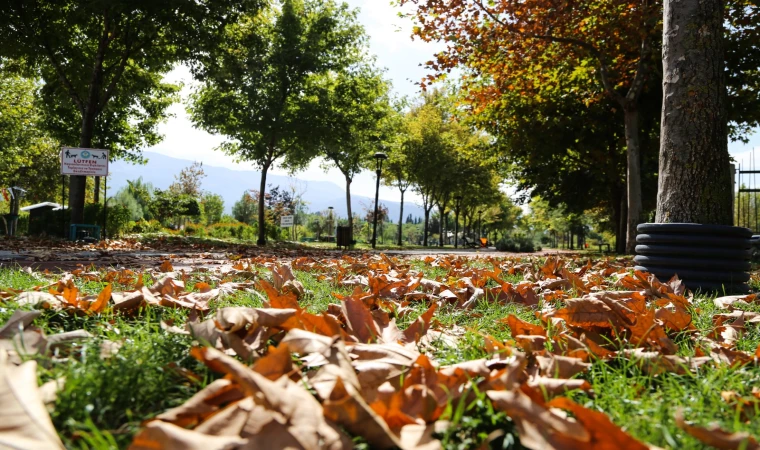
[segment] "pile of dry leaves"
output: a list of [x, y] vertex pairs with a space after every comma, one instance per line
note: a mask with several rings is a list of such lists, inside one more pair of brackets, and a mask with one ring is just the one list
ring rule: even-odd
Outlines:
[[[649, 448], [649, 445], [633, 439], [604, 414], [575, 403], [566, 394], [579, 389], [593, 396], [591, 385], [581, 377], [593, 363], [624, 357], [654, 376], [664, 372], [694, 371], [701, 366], [758, 364], [760, 346], [754, 354], [735, 348], [747, 324], [760, 322], [760, 315], [736, 308], [740, 303], [757, 301], [755, 295], [718, 298], [715, 305], [727, 311], [716, 315], [713, 334], [698, 333], [692, 322], [692, 300], [677, 279], [662, 284], [651, 275], [629, 270], [623, 261], [571, 264], [572, 261], [550, 258], [544, 262], [492, 259], [476, 267], [463, 257], [427, 258], [426, 264], [444, 269], [447, 276], [429, 280], [406, 260], [381, 256], [345, 257], [339, 259], [296, 258], [288, 262], [265, 257], [242, 259], [203, 274], [209, 282], [199, 282], [187, 291], [188, 273], [175, 272], [168, 261], [152, 274], [157, 281], [146, 287], [143, 275], [127, 270], [104, 273], [84, 269], [66, 275], [60, 281], [28, 293], [4, 293], [22, 304], [64, 310], [75, 314], [97, 314], [110, 308], [114, 313], [135, 314], [141, 307], [187, 308], [193, 311], [184, 327], [163, 323], [164, 331], [191, 336], [196, 344], [190, 354], [222, 376], [181, 405], [150, 419], [134, 440], [131, 449], [187, 448], [187, 449], [302, 448], [352, 448], [351, 436], [361, 436], [372, 448], [436, 449], [441, 447], [435, 433], [447, 429], [446, 407], [484, 392], [494, 407], [512, 418], [522, 444], [529, 448]], [[469, 310], [482, 301], [522, 304], [533, 310], [540, 324], [527, 322], [511, 314], [502, 319], [511, 332], [511, 341], [483, 336], [488, 357], [443, 366], [434, 359], [437, 348], [456, 345], [462, 330], [443, 326], [435, 318], [439, 308]], [[21, 414], [13, 407], [15, 388], [27, 391], [31, 402], [42, 408], [42, 399], [31, 401], [36, 385], [16, 386], [21, 371], [33, 378], [33, 361], [19, 367], [10, 353], [0, 349], [0, 423], [9, 414]], [[321, 281], [354, 288], [321, 314], [310, 313], [304, 308], [304, 288], [293, 276], [293, 269], [314, 273]], [[677, 416], [679, 427], [704, 442], [721, 448], [760, 448], [751, 435], [698, 427]], [[31, 415], [37, 420], [35, 431], [27, 423], [3, 427], [19, 437], [58, 440], [43, 409]], [[223, 307], [212, 311], [210, 301], [240, 289], [262, 297], [263, 308]], [[113, 292], [111, 283], [97, 296], [82, 296], [72, 281], [78, 276], [130, 287], [122, 292]], [[10, 348], [3, 340], [35, 341], [26, 328], [31, 322], [27, 317], [0, 330], [0, 348]], [[675, 335], [686, 336], [697, 350], [694, 357], [680, 357]], [[411, 320], [412, 306], [423, 302], [425, 311]], [[272, 275], [266, 278], [258, 276], [258, 268], [267, 267]], [[512, 284], [505, 275], [521, 275], [524, 281]]]

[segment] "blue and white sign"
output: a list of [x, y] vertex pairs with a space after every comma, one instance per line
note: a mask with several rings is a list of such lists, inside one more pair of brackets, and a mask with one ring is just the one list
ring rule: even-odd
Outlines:
[[108, 176], [109, 150], [62, 147], [61, 152], [61, 175], [88, 176]]

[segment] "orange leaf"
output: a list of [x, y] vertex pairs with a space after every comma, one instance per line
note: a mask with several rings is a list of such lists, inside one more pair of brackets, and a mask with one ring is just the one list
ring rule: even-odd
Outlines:
[[617, 426], [603, 413], [589, 409], [577, 404], [571, 400], [563, 397], [552, 399], [547, 405], [549, 407], [555, 407], [571, 411], [578, 422], [580, 422], [591, 435], [591, 440], [586, 444], [587, 448], [616, 450], [620, 449], [641, 450], [647, 450], [649, 447], [638, 441], [623, 431]]
[[95, 302], [92, 303], [89, 307], [89, 311], [96, 313], [101, 313], [106, 307], [111, 298], [112, 291], [112, 287], [110, 282], [99, 294]]
[[162, 264], [160, 265], [159, 270], [161, 272], [165, 273], [174, 271], [173, 267], [170, 261], [171, 260], [164, 260]]

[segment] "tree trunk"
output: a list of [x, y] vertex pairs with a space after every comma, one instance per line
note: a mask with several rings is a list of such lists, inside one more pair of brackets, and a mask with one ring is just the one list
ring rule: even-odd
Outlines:
[[[86, 185], [86, 176], [70, 176], [69, 204], [71, 219], [71, 224], [81, 224], [84, 219], [84, 209]], [[83, 116], [79, 147], [82, 148], [91, 148], [95, 121], [95, 110], [93, 105], [88, 105]]]
[[627, 211], [627, 197], [625, 193], [625, 189], [615, 189], [615, 194], [612, 199], [612, 202], [614, 206], [614, 222], [616, 234], [615, 249], [616, 253], [620, 254], [624, 254], [626, 250]]
[[624, 109], [626, 143], [627, 167], [626, 187], [628, 208], [627, 213], [626, 248], [626, 252], [630, 254], [634, 253], [636, 238], [636, 228], [640, 221], [642, 209], [641, 190], [640, 159], [639, 118], [639, 111], [635, 105], [629, 104]]
[[345, 176], [346, 184], [346, 196], [347, 206], [348, 224], [350, 231], [350, 237], [349, 241], [353, 241], [353, 220], [351, 204], [351, 198], [350, 187], [353, 180], [347, 176]]
[[257, 245], [266, 245], [266, 232], [265, 209], [265, 200], [266, 178], [268, 170], [272, 162], [267, 162], [262, 167], [260, 186], [258, 202], [258, 234]]
[[405, 190], [400, 190], [401, 196], [400, 207], [400, 211], [399, 216], [397, 244], [398, 246], [402, 246], [403, 244], [402, 240], [403, 236], [403, 216], [404, 198]]
[[723, 0], [666, 0], [664, 6], [663, 51], [663, 96], [656, 222], [661, 223], [690, 223], [732, 225], [731, 200], [731, 178], [727, 139], [726, 91], [724, 75], [723, 26]]
[[439, 205], [438, 207], [440, 220], [439, 221], [439, 241], [438, 246], [443, 248], [444, 244], [443, 239], [444, 239], [445, 227], [445, 221], [444, 212], [443, 208]]
[[423, 246], [427, 247], [428, 245], [428, 232], [429, 218], [431, 206], [430, 210], [429, 208], [425, 208], [424, 221], [423, 243]]

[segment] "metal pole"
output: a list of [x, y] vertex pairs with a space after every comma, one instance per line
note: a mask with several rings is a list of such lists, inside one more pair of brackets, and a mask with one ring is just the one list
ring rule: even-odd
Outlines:
[[64, 239], [66, 238], [65, 215], [65, 175], [62, 175], [62, 195], [61, 212], [61, 216], [60, 214], [62, 225], [61, 223], [62, 229], [62, 238]]
[[379, 189], [380, 184], [381, 168], [381, 162], [378, 161], [378, 167], [376, 171], [377, 176], [376, 189], [375, 203], [374, 214], [373, 235], [372, 240], [372, 248], [375, 249], [376, 247], [377, 228], [378, 216]]
[[108, 209], [107, 202], [108, 198], [107, 193], [107, 177], [108, 176], [104, 177], [104, 207], [103, 222], [102, 239], [106, 241], [107, 235], [106, 229], [107, 227], [107, 215]]
[[459, 207], [457, 206], [455, 213], [455, 228], [454, 245], [455, 249], [458, 248], [458, 228], [459, 222], [458, 224], [459, 212]]

